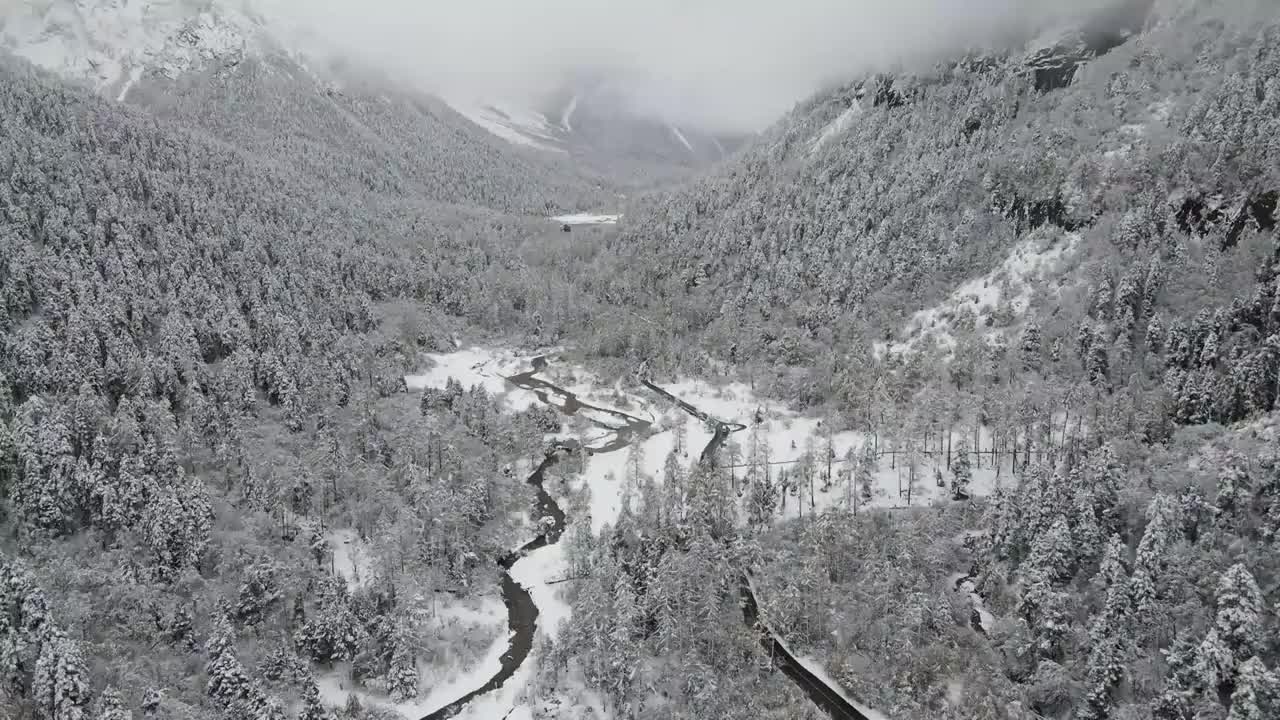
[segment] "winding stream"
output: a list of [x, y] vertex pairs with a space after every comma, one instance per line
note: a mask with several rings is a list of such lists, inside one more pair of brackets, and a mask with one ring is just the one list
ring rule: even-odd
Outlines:
[[[537, 625], [538, 609], [528, 591], [513, 579], [510, 572], [515, 563], [531, 552], [559, 541], [565, 525], [565, 513], [543, 486], [544, 475], [547, 469], [568, 453], [579, 450], [589, 455], [609, 453], [625, 448], [637, 437], [648, 431], [650, 422], [621, 412], [584, 403], [575, 394], [536, 376], [547, 364], [544, 357], [533, 358], [533, 370], [506, 378], [508, 382], [534, 393], [542, 402], [556, 408], [565, 416], [572, 416], [584, 409], [606, 414], [623, 421], [623, 425], [615, 427], [590, 417], [589, 422], [613, 433], [608, 441], [597, 447], [583, 446], [575, 441], [558, 441], [548, 449], [543, 460], [525, 482], [537, 489], [536, 517], [550, 517], [552, 521], [545, 529], [526, 544], [496, 559], [504, 571], [500, 580], [501, 593], [508, 612], [508, 625], [511, 635], [509, 649], [500, 657], [500, 670], [481, 686], [445, 706], [426, 715], [422, 720], [445, 720], [458, 714], [475, 698], [500, 688], [521, 666], [530, 653]], [[550, 399], [552, 394], [561, 399], [560, 405]]]
[[[498, 689], [518, 670], [530, 653], [537, 625], [538, 610], [529, 593], [512, 578], [510, 571], [516, 562], [532, 551], [559, 542], [565, 523], [565, 513], [543, 487], [544, 472], [569, 452], [580, 450], [589, 456], [618, 451], [649, 431], [651, 423], [623, 412], [586, 403], [575, 394], [537, 376], [548, 364], [544, 357], [533, 358], [533, 370], [506, 378], [508, 382], [532, 392], [543, 402], [556, 408], [566, 416], [573, 416], [585, 409], [616, 418], [624, 424], [615, 426], [594, 418], [587, 418], [591, 423], [610, 432], [610, 439], [596, 447], [583, 446], [575, 441], [558, 441], [548, 449], [543, 460], [526, 481], [537, 489], [537, 516], [551, 518], [552, 522], [530, 542], [496, 559], [504, 571], [500, 580], [502, 597], [508, 610], [508, 625], [512, 634], [509, 648], [501, 657], [499, 671], [480, 687], [426, 716], [421, 720], [445, 720], [458, 714], [475, 698]], [[797, 660], [759, 617], [759, 609], [748, 575], [744, 572], [740, 577], [740, 592], [744, 623], [759, 635], [761, 645], [769, 654], [774, 664], [820, 708], [837, 720], [869, 720], [856, 707]], [[644, 378], [642, 382], [646, 388], [679, 406], [682, 410], [712, 427], [713, 435], [701, 453], [699, 463], [713, 465], [720, 447], [730, 434], [747, 429], [744, 424], [723, 422], [679, 398]], [[553, 402], [552, 395], [562, 402]]]

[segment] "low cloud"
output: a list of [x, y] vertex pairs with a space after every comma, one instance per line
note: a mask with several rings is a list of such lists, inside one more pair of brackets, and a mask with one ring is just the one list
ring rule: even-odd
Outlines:
[[715, 129], [756, 131], [824, 84], [870, 70], [929, 57], [1018, 33], [1107, 0], [253, 0], [266, 15], [307, 31], [337, 51], [427, 89], [447, 95], [530, 97], [554, 88], [570, 73], [600, 70], [626, 76], [626, 92], [645, 111]]

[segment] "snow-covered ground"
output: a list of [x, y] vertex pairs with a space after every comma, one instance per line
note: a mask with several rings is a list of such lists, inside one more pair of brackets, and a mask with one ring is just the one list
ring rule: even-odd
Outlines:
[[668, 125], [669, 128], [676, 140], [690, 152], [694, 152], [694, 149], [692, 145], [679, 128], [674, 125]]
[[479, 385], [492, 395], [498, 396], [504, 405], [514, 411], [520, 411], [538, 403], [536, 395], [508, 383], [505, 377], [527, 371], [530, 367], [529, 357], [512, 352], [472, 347], [451, 353], [427, 355], [433, 365], [420, 374], [405, 376], [407, 387], [412, 391], [419, 391], [428, 387], [443, 388], [450, 377], [459, 381], [467, 390], [474, 385]]
[[[590, 456], [571, 492], [588, 486], [593, 531], [615, 522], [621, 509], [628, 463], [632, 453], [641, 452], [643, 472], [661, 482], [666, 457], [676, 445], [678, 428], [683, 425], [685, 453], [680, 456], [681, 464], [689, 468], [712, 436], [709, 427], [646, 389], [623, 390], [620, 381], [611, 382], [553, 359], [542, 376], [599, 408], [615, 409], [652, 422], [653, 434], [624, 450]], [[528, 690], [539, 666], [540, 646], [570, 618], [571, 608], [561, 596], [564, 584], [549, 584], [567, 575], [563, 542], [536, 550], [512, 566], [511, 577], [528, 590], [539, 610], [538, 633], [531, 656], [503, 687], [470, 703], [459, 718], [532, 718], [535, 709], [545, 713], [554, 705], [556, 717], [574, 717], [599, 703], [586, 688], [577, 688], [572, 699], [559, 694], [549, 698]], [[761, 444], [767, 445], [774, 470], [788, 467], [803, 454], [811, 437], [815, 448], [822, 446], [822, 419], [798, 414], [778, 403], [761, 399], [746, 385], [737, 382], [718, 387], [700, 380], [686, 379], [671, 383], [658, 383], [676, 396], [722, 420], [751, 426], [758, 410], [763, 420], [755, 431]], [[442, 387], [450, 376], [468, 386], [475, 383], [502, 394], [507, 406], [516, 410], [540, 401], [531, 393], [513, 387], [502, 378], [528, 368], [528, 357], [506, 350], [475, 347], [432, 357], [433, 367], [424, 373], [406, 378], [410, 388]], [[446, 686], [450, 692], [434, 688], [428, 698], [402, 709], [407, 715], [440, 707], [483, 683], [497, 671], [494, 652], [500, 655], [506, 641], [501, 639], [486, 659]], [[883, 458], [873, 480], [873, 498], [859, 507], [902, 507], [908, 503], [898, 490], [906, 471]], [[611, 433], [586, 417], [615, 427], [623, 423], [610, 413], [583, 409], [567, 420], [564, 435], [577, 437], [589, 446], [600, 446]], [[945, 496], [948, 490], [934, 487], [931, 463], [925, 460], [911, 504], [922, 505]], [[847, 449], [860, 448], [868, 439], [860, 432], [833, 433], [837, 470]], [[844, 485], [836, 484], [827, 492], [816, 492], [811, 504], [819, 511], [845, 502]], [[995, 481], [995, 469], [985, 466], [974, 469], [973, 495], [987, 494]], [[800, 502], [792, 495], [778, 519], [790, 519], [801, 515]], [[745, 452], [753, 431], [745, 429], [730, 438]], [[812, 513], [806, 488], [802, 514]], [[548, 484], [548, 492], [556, 492], [553, 482]], [[867, 709], [868, 717], [883, 718]]]
[[[1034, 291], [1040, 287], [1055, 293], [1061, 287], [1052, 281], [1061, 275], [1060, 268], [1078, 247], [1081, 238], [1076, 234], [1056, 235], [1048, 233], [1038, 233], [1019, 243], [995, 270], [964, 283], [939, 304], [913, 314], [903, 331], [904, 341], [889, 343], [876, 343], [874, 347], [876, 354], [907, 352], [929, 339], [948, 352], [955, 348], [955, 333], [963, 315], [970, 315], [972, 320], [963, 324], [979, 329], [983, 328], [1003, 301], [1007, 302], [1014, 318], [1022, 317], [1029, 305]], [[1004, 333], [1004, 328], [993, 328], [982, 333], [989, 339]]]
[[[823, 419], [796, 413], [778, 402], [758, 397], [748, 385], [739, 382], [718, 386], [695, 378], [659, 384], [676, 396], [724, 421], [745, 424], [749, 429], [733, 434], [729, 440], [739, 448], [733, 472], [741, 480], [757, 409], [764, 420], [755, 431], [768, 450], [771, 470], [793, 472], [796, 463], [810, 447], [821, 470], [825, 472]], [[543, 375], [588, 403], [604, 408], [613, 408], [653, 422], [655, 433], [634, 447], [643, 453], [643, 472], [661, 482], [666, 457], [676, 444], [675, 427], [684, 424], [686, 454], [680, 460], [686, 468], [693, 464], [712, 434], [704, 424], [645, 389], [623, 390], [618, 382], [608, 382], [584, 370], [552, 362]], [[474, 347], [453, 353], [431, 356], [436, 365], [424, 374], [407, 377], [409, 388], [441, 387], [451, 375], [467, 386], [478, 382], [494, 393], [502, 393], [508, 407], [519, 410], [540, 401], [533, 394], [506, 383], [502, 376], [525, 370], [529, 359], [509, 351]], [[949, 475], [944, 457], [923, 456], [909, 503], [907, 498], [908, 472], [901, 461], [883, 454], [873, 475], [871, 500], [857, 499], [858, 508], [895, 508], [926, 505], [949, 497]], [[606, 523], [613, 524], [620, 510], [629, 455], [637, 450], [629, 449], [591, 457], [583, 480], [590, 487], [593, 530], [597, 531]], [[778, 507], [778, 519], [791, 519], [843, 504], [854, 499], [839, 479], [823, 493], [820, 479], [815, 481], [812, 500], [807, 487], [788, 497], [784, 507]], [[860, 432], [844, 431], [832, 433], [833, 473], [839, 478], [847, 450], [858, 452], [872, 439]], [[975, 458], [970, 493], [976, 496], [989, 495], [998, 479], [989, 459], [979, 464]], [[568, 419], [565, 433], [591, 444], [609, 433], [582, 419]], [[615, 427], [621, 422], [609, 414], [581, 410], [580, 414]], [[972, 431], [958, 428], [953, 432], [952, 447], [958, 447], [962, 438], [972, 441]], [[991, 437], [984, 429], [978, 437], [983, 448], [990, 448]], [[935, 470], [941, 473], [948, 487], [938, 488], [935, 482]], [[880, 438], [881, 453], [892, 449], [892, 441]], [[1006, 462], [1001, 475], [1010, 473]], [[723, 450], [722, 462], [731, 460]]]
[[852, 105], [826, 126], [814, 140], [811, 149], [811, 154], [816, 152], [825, 144], [846, 131], [853, 123], [856, 118], [862, 114], [863, 110], [860, 102], [855, 100]]
[[[353, 692], [365, 707], [377, 707], [395, 712], [410, 720], [416, 720], [451, 702], [482, 685], [501, 669], [501, 658], [509, 646], [511, 634], [504, 631], [490, 646], [485, 655], [477, 663], [447, 667], [419, 663], [419, 686], [427, 691], [419, 698], [403, 702], [395, 702], [387, 696], [354, 689], [346, 679], [349, 675], [349, 665], [345, 663], [336, 665], [333, 671], [317, 676], [317, 683], [323, 702], [332, 707], [342, 707]], [[506, 623], [504, 611], [501, 623]]]
[[489, 133], [512, 144], [548, 151], [563, 152], [563, 148], [558, 146], [557, 130], [543, 114], [524, 108], [517, 104], [503, 101], [467, 99], [456, 97], [447, 97], [444, 101], [457, 112]]
[[575, 94], [571, 99], [564, 109], [561, 116], [560, 123], [563, 130], [568, 133], [573, 131], [571, 122], [572, 117], [578, 106], [579, 102], [579, 95]]
[[373, 570], [367, 546], [354, 529], [334, 529], [327, 533], [326, 538], [332, 552], [333, 572], [345, 580], [349, 589], [353, 590], [364, 586], [371, 578]]
[[[662, 385], [671, 393], [723, 421], [741, 423], [749, 427], [731, 436], [730, 441], [740, 448], [733, 473], [741, 479], [753, 431], [754, 417], [758, 409], [763, 420], [755, 431], [763, 445], [767, 445], [772, 471], [794, 472], [797, 461], [810, 449], [820, 470], [825, 472], [825, 433], [823, 419], [799, 414], [776, 402], [760, 398], [746, 384], [734, 383], [717, 387], [700, 380], [683, 380]], [[872, 498], [868, 501], [857, 499], [858, 508], [893, 508], [928, 504], [949, 497], [950, 476], [943, 457], [922, 457], [909, 504], [906, 495], [909, 474], [901, 461], [893, 462], [890, 457], [881, 457], [872, 479]], [[820, 478], [815, 480], [812, 500], [807, 487], [803, 489], [803, 501], [799, 493], [787, 498], [785, 507], [779, 507], [779, 519], [791, 519], [844, 504], [854, 499], [839, 479], [841, 470], [846, 470], [845, 455], [851, 448], [856, 456], [871, 439], [860, 431], [833, 432], [831, 438], [835, 456], [832, 462], [832, 472], [837, 478], [826, 492], [822, 491]], [[974, 463], [970, 493], [979, 496], [990, 494], [996, 482], [996, 470], [988, 463], [979, 467]], [[691, 419], [689, 426], [690, 447], [698, 452], [710, 436], [700, 422]], [[650, 472], [657, 476], [665, 456], [665, 451], [657, 459], [646, 457], [652, 464]], [[939, 488], [934, 481], [935, 470], [941, 472], [948, 487]], [[969, 438], [970, 432], [953, 432], [952, 447], [958, 446], [962, 435]], [[891, 447], [891, 442], [881, 439], [881, 452]], [[727, 464], [731, 459], [723, 449], [721, 461]], [[980, 437], [985, 444], [990, 442], [990, 436], [984, 433]]]
[[[411, 719], [416, 719], [481, 685], [499, 671], [502, 654], [507, 651], [510, 640], [505, 606], [496, 595], [462, 599], [440, 592], [432, 603], [416, 598], [414, 603], [422, 609], [415, 616], [421, 631], [437, 639], [430, 645], [431, 659], [418, 658], [419, 684], [425, 691], [419, 698], [398, 704], [385, 695], [355, 688], [348, 679], [350, 668], [348, 664], [340, 664], [316, 678], [323, 701], [332, 706], [341, 707], [353, 691], [366, 707], [375, 706], [391, 710]], [[487, 649], [481, 654], [476, 642], [485, 642]], [[476, 649], [468, 651], [462, 647], [469, 644]]]
[[604, 224], [609, 225], [616, 224], [621, 217], [620, 214], [576, 213], [550, 217], [550, 220], [560, 223], [570, 225], [600, 225]]

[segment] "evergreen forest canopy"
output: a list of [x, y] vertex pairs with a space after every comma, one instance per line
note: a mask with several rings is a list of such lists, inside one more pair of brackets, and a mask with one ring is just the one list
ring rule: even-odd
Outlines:
[[[543, 693], [577, 677], [615, 718], [819, 717], [819, 711], [769, 665], [741, 617], [739, 569], [753, 567], [764, 612], [789, 645], [821, 660], [844, 690], [892, 718], [1258, 720], [1280, 714], [1280, 464], [1274, 408], [1280, 397], [1280, 10], [1266, 0], [1155, 0], [1138, 33], [1074, 65], [1067, 42], [1042, 56], [976, 54], [923, 71], [862, 78], [805, 101], [764, 136], [702, 179], [632, 202], [618, 231], [559, 232], [540, 216], [612, 201], [600, 184], [552, 161], [505, 151], [431, 99], [321, 90], [266, 60], [156, 83], [135, 107], [103, 100], [7, 56], [0, 61], [0, 704], [15, 719], [377, 717], [378, 707], [327, 707], [317, 679], [340, 666], [348, 683], [400, 701], [426, 696], [420, 669], [477, 661], [491, 641], [423, 624], [437, 598], [490, 593], [534, 495], [510, 465], [540, 456], [561, 418], [540, 406], [514, 413], [481, 387], [410, 393], [403, 378], [460, 338], [574, 347], [586, 365], [629, 386], [642, 362], [659, 378], [722, 373], [877, 441], [839, 473], [812, 459], [786, 478], [748, 435], [743, 470], [668, 458], [659, 484], [629, 457], [624, 512], [595, 538], [581, 521], [567, 531], [572, 618], [534, 662]], [[959, 488], [982, 462], [1008, 469], [992, 495], [921, 510], [855, 512], [857, 505], [774, 523], [778, 502], [805, 500], [797, 475], [860, 489], [880, 465], [938, 455]], [[337, 572], [330, 531], [344, 526], [373, 541], [372, 576], [351, 584]], [[554, 467], [556, 480], [577, 478], [590, 458]], [[976, 622], [960, 581], [971, 583], [986, 615]], [[568, 499], [569, 519], [586, 515], [586, 499]], [[1054, 259], [1028, 275], [1026, 257]]]

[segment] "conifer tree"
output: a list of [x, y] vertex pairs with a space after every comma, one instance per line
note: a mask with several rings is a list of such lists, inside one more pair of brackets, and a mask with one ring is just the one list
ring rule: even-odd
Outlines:
[[54, 720], [83, 720], [88, 717], [88, 710], [91, 701], [88, 671], [78, 645], [49, 623], [42, 630], [43, 637], [33, 676], [31, 694], [38, 717]]
[[[302, 707], [298, 716], [299, 720], [333, 720], [333, 714], [322, 702], [319, 695], [319, 690], [314, 677], [309, 671], [304, 679], [301, 697]], [[355, 699], [354, 694], [349, 697]]]
[[956, 448], [956, 456], [952, 463], [951, 471], [952, 475], [952, 495], [954, 500], [961, 500], [969, 496], [969, 486], [972, 480], [972, 472], [967, 441], [961, 438]]
[[119, 691], [113, 687], [108, 687], [103, 692], [96, 703], [93, 715], [94, 720], [132, 720], [132, 712], [125, 707], [123, 699]]
[[250, 688], [250, 680], [236, 655], [235, 636], [231, 623], [225, 614], [220, 614], [215, 620], [212, 632], [206, 644], [207, 659], [205, 668], [208, 678], [206, 686], [206, 693], [225, 706], [229, 706], [234, 702], [246, 696]]
[[402, 630], [398, 630], [393, 634], [392, 643], [392, 651], [388, 673], [387, 686], [393, 700], [397, 702], [403, 702], [417, 697], [419, 692], [419, 676], [414, 653], [409, 639]]

